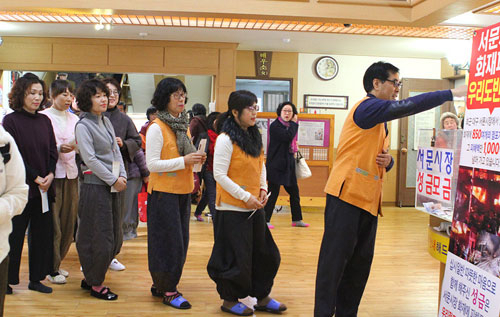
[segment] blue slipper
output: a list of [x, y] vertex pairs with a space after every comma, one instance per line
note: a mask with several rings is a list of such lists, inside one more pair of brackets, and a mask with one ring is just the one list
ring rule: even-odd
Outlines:
[[272, 313], [278, 314], [286, 310], [287, 308], [286, 306], [280, 307], [281, 305], [282, 304], [273, 299], [272, 298], [266, 306], [263, 306], [255, 305], [254, 308], [256, 311], [264, 311]]
[[176, 294], [169, 296], [164, 296], [163, 300], [163, 304], [171, 306], [178, 309], [187, 309], [191, 308], [191, 304], [183, 297], [181, 293], [177, 292]]
[[243, 312], [247, 309], [249, 309], [249, 307], [248, 307], [242, 303], [239, 302], [232, 307], [230, 309], [224, 306], [221, 306], [221, 310], [224, 312], [225, 312], [240, 316], [249, 316], [253, 315], [253, 311], [251, 311], [247, 313]]

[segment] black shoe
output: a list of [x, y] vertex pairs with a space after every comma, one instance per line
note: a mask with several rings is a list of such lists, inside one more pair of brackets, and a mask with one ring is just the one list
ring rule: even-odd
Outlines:
[[13, 294], [13, 290], [12, 287], [9, 286], [11, 285], [7, 285], [6, 294]]
[[81, 282], [81, 288], [87, 290], [91, 290], [91, 285], [88, 284], [85, 280], [84, 278]]
[[152, 285], [150, 291], [151, 289], [152, 296], [157, 297], [163, 297], [163, 294], [159, 293], [155, 285]]
[[[93, 289], [91, 289], [91, 293], [90, 291], [91, 296], [101, 299], [106, 300], [116, 300], [118, 297], [118, 295], [111, 292], [109, 288], [107, 287], [103, 287], [100, 292], [98, 292]], [[105, 291], [107, 290], [106, 294], [102, 292], [106, 292]]]
[[36, 282], [30, 281], [28, 285], [28, 288], [31, 290], [37, 291], [43, 293], [52, 293], [52, 288], [46, 286], [39, 282]]

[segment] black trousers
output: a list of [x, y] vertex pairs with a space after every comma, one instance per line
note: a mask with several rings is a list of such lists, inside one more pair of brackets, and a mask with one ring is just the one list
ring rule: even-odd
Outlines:
[[5, 299], [6, 291], [6, 286], [8, 283], [8, 267], [9, 259], [8, 254], [0, 264], [0, 285], [2, 285], [2, 287], [0, 287], [0, 317], [4, 316], [3, 315]]
[[262, 299], [269, 295], [280, 264], [280, 253], [266, 224], [263, 210], [259, 210], [249, 219], [251, 212], [217, 210], [217, 216], [215, 220], [215, 239], [212, 253], [207, 268], [209, 276], [217, 285], [217, 290], [222, 300], [236, 301], [240, 298], [250, 296]]
[[[289, 195], [290, 199], [290, 204], [292, 217], [292, 221], [298, 221], [302, 220], [302, 213], [300, 204], [300, 200], [299, 189], [297, 183], [289, 186], [283, 186]], [[277, 199], [282, 185], [276, 184], [269, 182], [268, 185], [268, 190], [271, 194], [265, 207], [266, 221], [270, 222]]]
[[181, 277], [186, 258], [189, 241], [189, 221], [191, 209], [191, 199], [190, 194], [176, 194], [154, 191], [148, 197], [148, 216], [147, 220], [148, 230], [148, 261], [149, 269], [154, 284], [159, 292], [175, 292]]
[[325, 229], [320, 251], [316, 281], [314, 317], [330, 317], [334, 315], [338, 317], [357, 316], [358, 307], [367, 282], [373, 257], [378, 218], [372, 215], [366, 211], [345, 202], [334, 196], [328, 195], [325, 210]]
[[38, 282], [45, 279], [48, 274], [52, 273], [53, 269], [53, 220], [52, 209], [42, 214], [42, 205], [41, 198], [33, 198], [29, 200], [22, 213], [12, 218], [12, 231], [9, 237], [10, 250], [9, 253], [9, 262], [8, 283], [14, 285], [19, 284], [19, 274], [22, 251], [27, 228], [29, 224], [28, 237], [29, 259], [29, 281]]
[[78, 216], [80, 220], [77, 233], [76, 246], [85, 279], [88, 284], [94, 286], [99, 286], [103, 284], [107, 272], [111, 261], [116, 253], [118, 248], [117, 242], [119, 238], [122, 239], [122, 227], [120, 215], [121, 211], [121, 198], [119, 193], [111, 193], [110, 186], [82, 183], [80, 187], [80, 192]]
[[212, 217], [214, 217], [216, 212], [215, 206], [216, 196], [216, 183], [212, 171], [205, 171], [202, 176], [205, 185], [205, 189], [195, 211], [194, 216], [202, 215], [201, 214], [208, 204], [208, 206]]

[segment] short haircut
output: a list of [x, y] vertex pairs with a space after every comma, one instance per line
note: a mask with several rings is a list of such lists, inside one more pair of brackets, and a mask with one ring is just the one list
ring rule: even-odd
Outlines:
[[102, 79], [102, 82], [107, 85], [107, 84], [111, 84], [117, 88], [119, 96], [121, 92], [121, 87], [119, 83], [116, 79], [111, 77], [107, 77]]
[[43, 97], [40, 106], [40, 110], [46, 104], [47, 100], [47, 93], [45, 83], [43, 80], [39, 79], [39, 77], [31, 73], [26, 73], [14, 83], [14, 85], [8, 95], [9, 101], [9, 107], [15, 111], [19, 111], [23, 108], [24, 104], [24, 100], [29, 90], [33, 84], [41, 84], [43, 93]]
[[155, 114], [158, 110], [154, 107], [152, 106], [148, 108], [146, 112], [147, 120], [150, 121], [150, 115]]
[[[168, 77], [161, 80], [158, 84], [156, 88], [152, 98], [151, 103], [158, 111], [167, 111], [167, 106], [170, 101], [170, 96], [177, 91], [181, 90], [185, 93], [187, 93], [186, 87], [182, 81], [176, 78]], [[187, 96], [185, 99], [185, 103], [187, 103]]]
[[399, 73], [399, 69], [392, 64], [381, 61], [374, 63], [366, 70], [363, 79], [363, 84], [364, 88], [367, 93], [371, 92], [373, 89], [373, 80], [378, 79], [382, 81], [386, 81], [389, 77], [391, 73], [394, 74]]
[[91, 79], [83, 82], [80, 86], [77, 92], [76, 97], [79, 109], [84, 112], [90, 112], [92, 108], [92, 97], [100, 91], [105, 93], [109, 99], [109, 90], [104, 82], [97, 79]]
[[298, 115], [298, 112], [295, 105], [291, 102], [290, 101], [286, 101], [284, 102], [279, 104], [278, 108], [277, 108], [276, 112], [279, 118], [281, 116], [281, 112], [284, 107], [284, 106], [288, 105], [291, 106], [294, 115]]
[[197, 103], [193, 105], [192, 110], [194, 116], [199, 115], [206, 115], [206, 109], [204, 105], [200, 103]]
[[53, 81], [50, 87], [50, 96], [53, 98], [67, 91], [68, 91], [73, 94], [73, 89], [70, 83], [66, 80], [58, 80], [60, 79]]
[[229, 97], [228, 102], [228, 110], [229, 116], [233, 116], [232, 110], [236, 110], [238, 114], [239, 119], [244, 109], [253, 105], [257, 103], [257, 99], [256, 95], [249, 91], [245, 90], [238, 90], [232, 92]]

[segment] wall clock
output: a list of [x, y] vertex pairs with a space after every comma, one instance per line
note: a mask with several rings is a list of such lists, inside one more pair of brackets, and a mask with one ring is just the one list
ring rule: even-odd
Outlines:
[[315, 67], [315, 72], [317, 76], [321, 79], [326, 80], [330, 80], [336, 77], [337, 76], [339, 67], [337, 61], [333, 58], [329, 56], [324, 56], [319, 58], [316, 62]]

